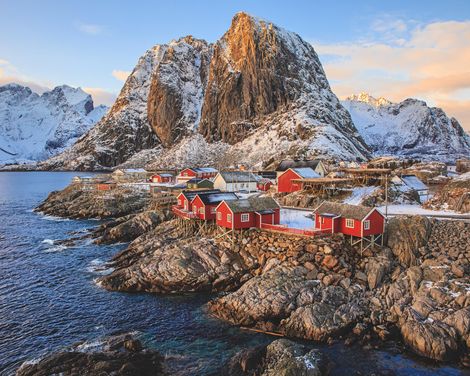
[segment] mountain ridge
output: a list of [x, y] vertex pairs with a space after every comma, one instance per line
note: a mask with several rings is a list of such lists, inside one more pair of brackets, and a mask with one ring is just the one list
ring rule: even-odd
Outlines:
[[7, 164], [33, 162], [48, 158], [64, 150], [73, 143], [83, 134], [91, 128], [104, 114], [107, 110], [107, 106], [99, 106], [95, 107], [91, 95], [87, 94], [80, 88], [73, 88], [67, 85], [58, 86], [40, 95], [34, 92], [28, 87], [14, 83], [0, 86], [0, 164]]

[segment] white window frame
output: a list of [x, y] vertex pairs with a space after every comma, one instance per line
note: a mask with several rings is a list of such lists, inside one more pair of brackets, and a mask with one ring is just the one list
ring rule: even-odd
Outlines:
[[199, 214], [204, 214], [205, 213], [204, 208], [205, 207], [200, 207], [199, 210]]
[[242, 213], [241, 216], [241, 222], [249, 222], [250, 217], [249, 213]]
[[364, 223], [364, 230], [370, 230], [370, 220], [365, 220]]
[[193, 213], [196, 214], [198, 213], [198, 209], [195, 205], [193, 208]]
[[320, 219], [320, 223], [323, 224], [325, 223], [325, 217], [321, 216]]
[[232, 216], [229, 212], [227, 215], [227, 222], [230, 223], [232, 222]]
[[222, 220], [222, 213], [221, 212], [217, 212], [217, 220], [220, 220], [218, 221]]
[[355, 226], [354, 219], [347, 218], [346, 221], [346, 228], [354, 228]]

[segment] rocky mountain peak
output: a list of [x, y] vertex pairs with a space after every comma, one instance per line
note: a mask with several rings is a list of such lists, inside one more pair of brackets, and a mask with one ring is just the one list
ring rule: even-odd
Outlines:
[[391, 105], [393, 103], [383, 97], [376, 98], [369, 94], [365, 92], [361, 92], [361, 93], [349, 96], [344, 100], [349, 101], [353, 101], [365, 103], [376, 107]]

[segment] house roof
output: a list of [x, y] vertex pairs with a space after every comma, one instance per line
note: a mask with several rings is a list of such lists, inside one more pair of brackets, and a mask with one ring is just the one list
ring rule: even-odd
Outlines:
[[238, 196], [235, 193], [231, 192], [219, 192], [221, 191], [214, 193], [198, 193], [197, 195], [201, 200], [204, 204], [216, 205], [223, 201], [227, 201], [238, 200]]
[[285, 159], [287, 160], [282, 160], [278, 165], [276, 169], [276, 171], [285, 171], [289, 169], [290, 168], [297, 168], [308, 167], [314, 169], [316, 168], [321, 161], [317, 159], [313, 160], [299, 160]]
[[424, 190], [428, 190], [428, 188], [417, 176], [413, 175], [402, 175], [401, 178], [406, 185], [411, 188], [417, 191]]
[[303, 167], [301, 168], [292, 168], [292, 170], [298, 174], [301, 178], [318, 178], [322, 177], [311, 168], [309, 167]]
[[219, 171], [214, 168], [210, 167], [200, 167], [196, 168], [189, 168], [195, 172], [206, 173], [216, 173]]
[[157, 173], [153, 175], [156, 175], [154, 176], [169, 177], [173, 177], [174, 175], [170, 173]]
[[188, 201], [192, 201], [195, 197], [197, 195], [201, 193], [218, 193], [222, 192], [218, 189], [210, 190], [204, 190], [200, 189], [202, 190], [185, 190], [181, 192]]
[[226, 183], [232, 183], [253, 182], [257, 182], [260, 178], [259, 176], [247, 171], [226, 171], [224, 172], [220, 172], [219, 174], [223, 179]]
[[270, 179], [264, 178], [262, 178], [258, 180], [258, 183], [261, 184], [266, 184], [271, 183], [272, 185], [272, 181]]
[[361, 221], [368, 216], [368, 215], [374, 208], [358, 205], [354, 205], [325, 201], [314, 211], [320, 215], [324, 214], [330, 216], [332, 215], [359, 220]]
[[190, 184], [199, 183], [203, 181], [207, 181], [212, 183], [212, 181], [208, 179], [195, 178], [191, 178], [191, 179], [187, 181], [187, 184]]
[[227, 206], [231, 209], [233, 213], [256, 212], [263, 212], [269, 210], [279, 209], [278, 203], [271, 197], [251, 197], [251, 198], [232, 201], [226, 201]]

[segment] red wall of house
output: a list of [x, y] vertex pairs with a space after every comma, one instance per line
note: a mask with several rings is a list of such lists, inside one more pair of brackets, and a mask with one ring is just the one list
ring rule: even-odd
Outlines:
[[299, 183], [295, 183], [297, 184], [292, 183], [292, 179], [300, 179], [301, 177], [293, 171], [292, 170], [288, 170], [281, 174], [278, 178], [278, 192], [292, 192], [296, 191], [301, 190], [301, 184]]
[[[188, 168], [185, 168], [187, 169], [183, 169], [180, 173], [180, 176], [183, 177], [189, 177], [191, 178], [196, 177], [196, 173], [192, 170]], [[186, 173], [186, 175], [183, 174]]]
[[[231, 210], [229, 208], [224, 201], [217, 207], [216, 216], [216, 225], [228, 228], [232, 228], [232, 222], [227, 222], [227, 214], [232, 214]], [[219, 221], [219, 212], [222, 213], [222, 217]], [[232, 220], [233, 222], [233, 214], [232, 216]]]
[[337, 219], [338, 223], [338, 232], [340, 232], [347, 235], [352, 235], [358, 237], [362, 236], [361, 235], [361, 221], [357, 220], [354, 219], [354, 227], [352, 228], [346, 227], [346, 218], [341, 217]]
[[[323, 217], [325, 222], [321, 223], [321, 219], [322, 217], [318, 214], [316, 212], [315, 217], [315, 228], [324, 230], [326, 229], [331, 230], [333, 227], [333, 218], [331, 217]], [[335, 226], [335, 230], [337, 226], [336, 224], [339, 220], [339, 217], [334, 220]]]
[[[206, 209], [204, 204], [200, 198], [198, 197], [200, 196], [197, 196], [192, 200], [191, 205], [191, 211], [192, 209], [193, 213], [196, 208], [197, 217], [201, 219], [206, 219]], [[201, 215], [200, 211], [200, 208], [203, 208], [203, 212]]]
[[370, 220], [370, 229], [363, 232], [364, 236], [375, 235], [383, 233], [385, 220], [383, 216], [376, 210], [373, 211], [373, 212], [369, 214], [370, 215], [364, 219], [366, 220]]
[[262, 184], [263, 183], [257, 184], [257, 189], [262, 191], [266, 191], [269, 190], [272, 185], [272, 183], [270, 182], [266, 182], [268, 183]]
[[180, 193], [177, 197], [177, 203], [178, 207], [183, 208], [185, 203], [188, 203], [187, 208], [188, 211], [191, 211], [192, 209], [191, 204], [183, 194], [184, 193]]

